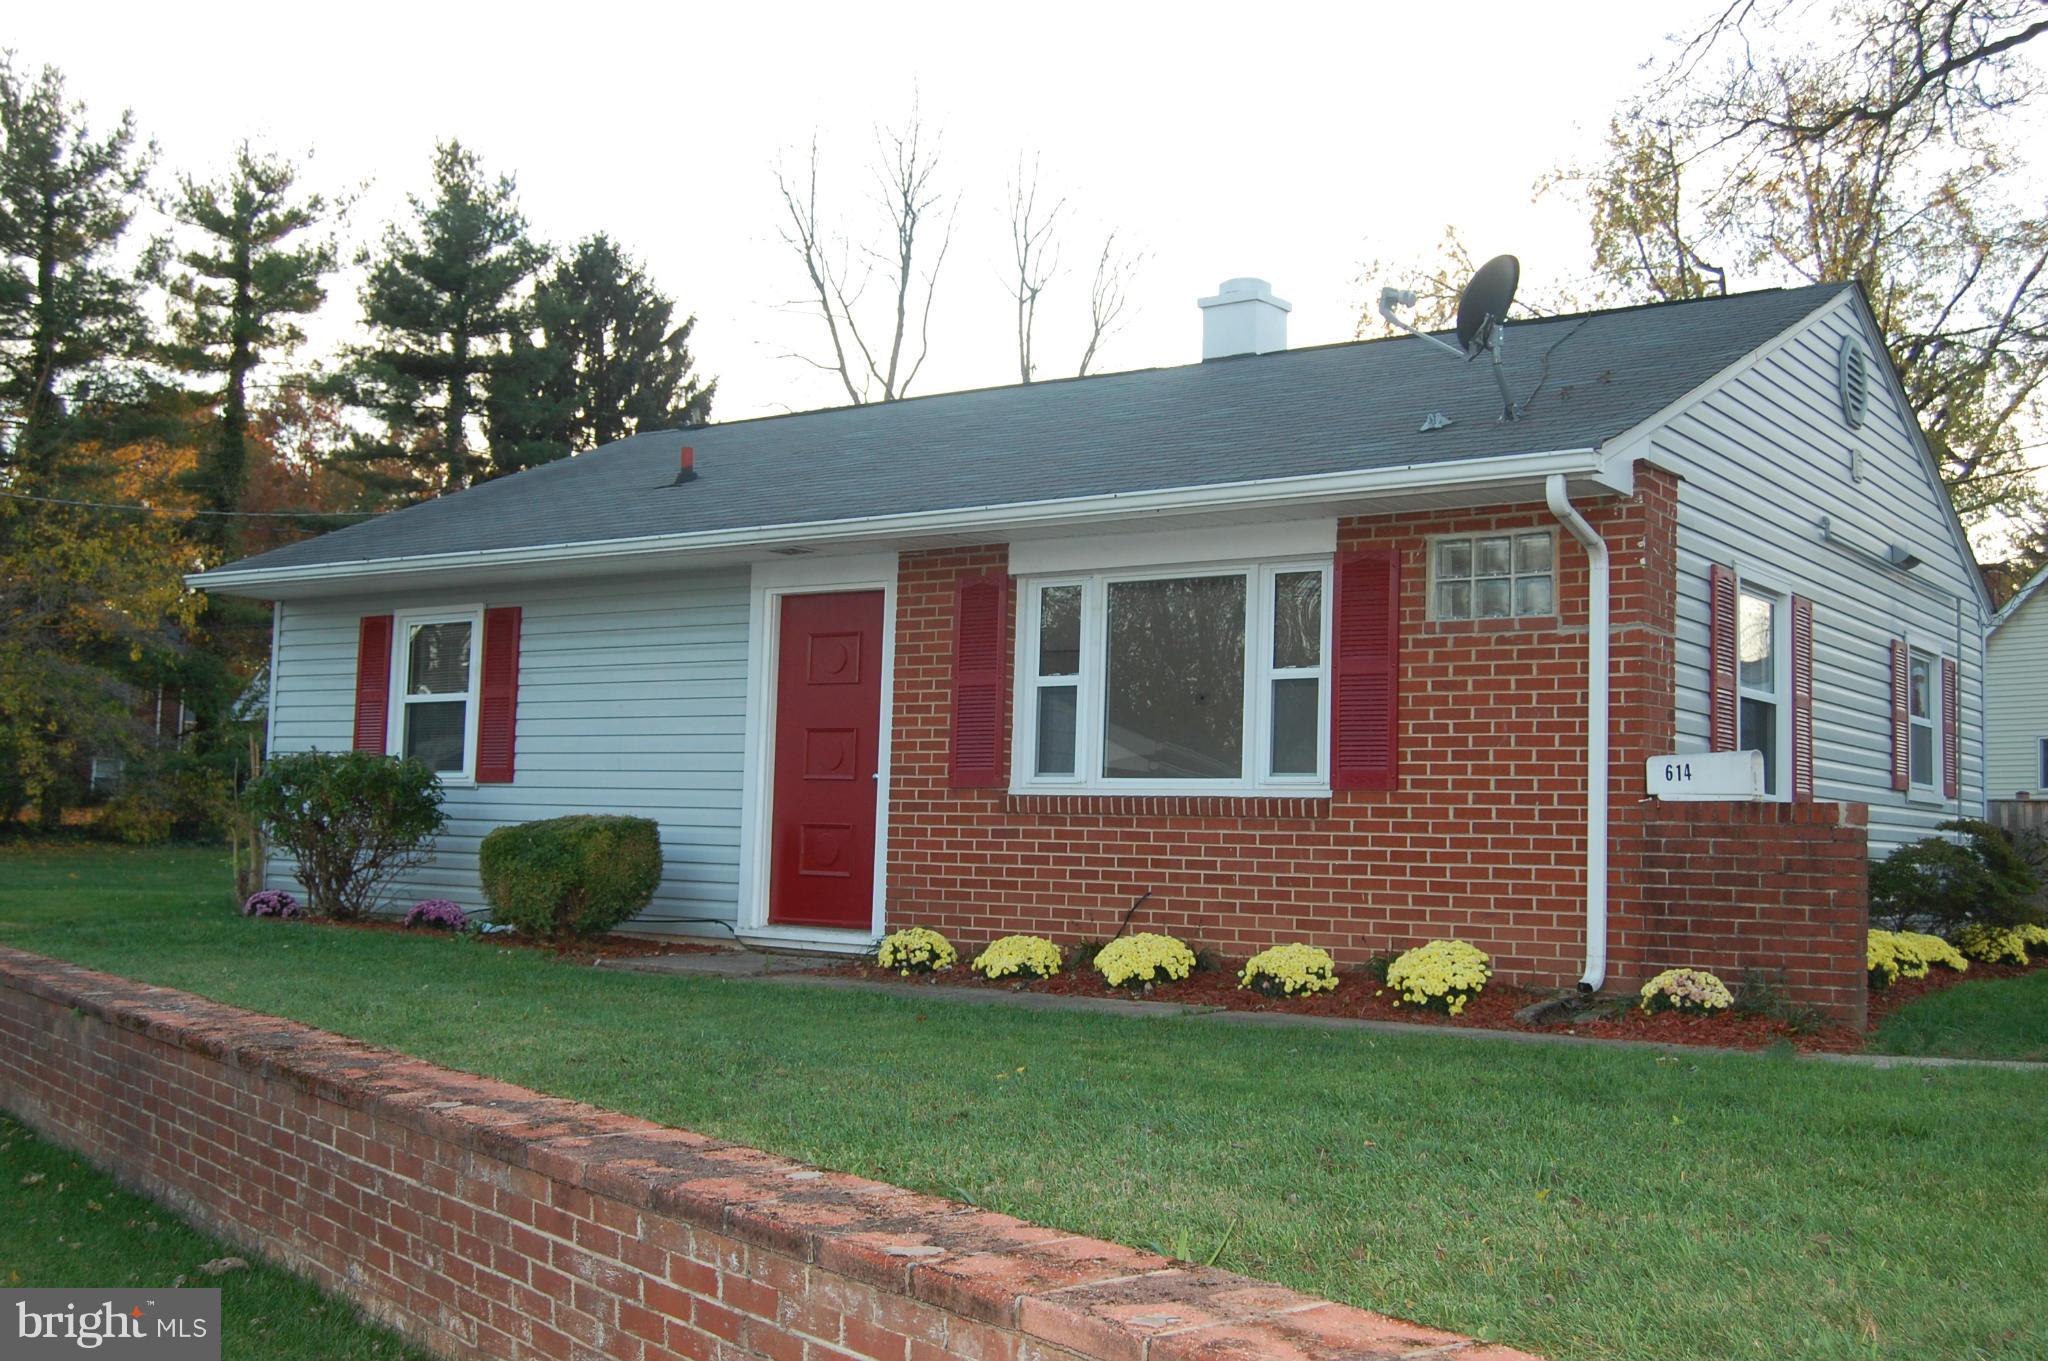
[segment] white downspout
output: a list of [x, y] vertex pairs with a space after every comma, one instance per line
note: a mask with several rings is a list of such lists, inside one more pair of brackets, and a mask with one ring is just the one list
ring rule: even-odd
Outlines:
[[1588, 613], [1586, 880], [1586, 966], [1578, 987], [1583, 992], [1597, 992], [1604, 984], [1607, 966], [1610, 685], [1610, 573], [1608, 545], [1570, 502], [1564, 475], [1552, 474], [1546, 480], [1546, 501], [1553, 515], [1586, 549], [1589, 560], [1590, 595]]

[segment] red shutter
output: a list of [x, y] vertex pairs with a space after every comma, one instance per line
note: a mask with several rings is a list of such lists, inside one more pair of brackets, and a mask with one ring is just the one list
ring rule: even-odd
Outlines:
[[483, 617], [482, 673], [480, 678], [476, 775], [477, 783], [508, 783], [513, 782], [520, 643], [522, 614], [521, 607], [487, 608]]
[[1908, 650], [1905, 641], [1895, 639], [1890, 643], [1889, 668], [1891, 743], [1891, 782], [1893, 790], [1906, 791], [1910, 786], [1910, 728], [1908, 702], [1909, 672]]
[[954, 653], [950, 785], [957, 788], [1002, 787], [1007, 783], [1003, 760], [1002, 720], [1008, 611], [1009, 579], [1005, 573], [960, 578], [956, 583], [953, 626]]
[[1737, 639], [1738, 581], [1735, 572], [1719, 564], [1712, 564], [1710, 575], [1710, 750], [1717, 752], [1735, 751], [1739, 743], [1737, 692]]
[[1813, 705], [1813, 608], [1811, 600], [1795, 595], [1791, 597], [1792, 737], [1792, 800], [1798, 803], [1811, 802], [1814, 796]]
[[353, 737], [353, 749], [384, 754], [387, 749], [390, 681], [394, 617], [388, 614], [360, 618]]
[[1944, 658], [1941, 663], [1942, 710], [1943, 788], [1945, 799], [1958, 798], [1960, 787], [1959, 713], [1958, 668], [1954, 659]]
[[1390, 550], [1356, 552], [1341, 559], [1337, 566], [1333, 626], [1335, 652], [1331, 767], [1333, 788], [1391, 790], [1397, 786], [1397, 697], [1400, 603], [1398, 552]]

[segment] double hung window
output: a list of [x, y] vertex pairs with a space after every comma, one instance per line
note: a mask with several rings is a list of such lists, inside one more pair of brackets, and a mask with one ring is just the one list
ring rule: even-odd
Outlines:
[[474, 612], [404, 615], [397, 617], [394, 657], [396, 703], [392, 707], [393, 740], [388, 749], [406, 757], [420, 759], [444, 779], [460, 781], [472, 778], [476, 746], [478, 685], [477, 642], [481, 632], [479, 616]]

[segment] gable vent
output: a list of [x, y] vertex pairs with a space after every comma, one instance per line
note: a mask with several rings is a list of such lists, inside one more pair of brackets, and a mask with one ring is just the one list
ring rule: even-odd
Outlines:
[[1851, 429], [1861, 429], [1867, 413], [1870, 381], [1868, 360], [1863, 346], [1858, 338], [1851, 336], [1843, 339], [1838, 355], [1838, 385], [1843, 418]]

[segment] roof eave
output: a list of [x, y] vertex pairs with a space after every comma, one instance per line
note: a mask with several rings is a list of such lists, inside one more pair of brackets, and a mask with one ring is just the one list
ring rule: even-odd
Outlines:
[[1346, 498], [1368, 498], [1434, 490], [1508, 488], [1557, 473], [1578, 477], [1609, 491], [1633, 492], [1632, 470], [1626, 462], [1615, 465], [1594, 448], [1573, 448], [1386, 468], [867, 517], [508, 549], [419, 555], [253, 570], [221, 568], [186, 576], [186, 585], [221, 594], [267, 599], [334, 593], [353, 585], [370, 586], [400, 578], [430, 580], [450, 572], [542, 566], [553, 563], [609, 563], [622, 571], [643, 565], [686, 566], [693, 558], [730, 557], [735, 551], [825, 547], [938, 534], [987, 533], [992, 537], [1026, 530], [1075, 529], [1134, 516], [1157, 516], [1222, 510], [1306, 507]]

